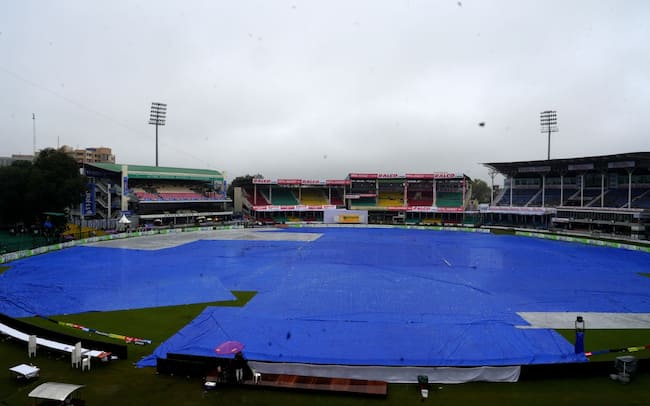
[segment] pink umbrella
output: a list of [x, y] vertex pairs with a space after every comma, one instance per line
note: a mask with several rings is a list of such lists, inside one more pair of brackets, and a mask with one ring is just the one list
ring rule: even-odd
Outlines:
[[236, 341], [225, 341], [217, 346], [215, 349], [215, 352], [220, 355], [232, 355], [243, 350], [245, 345], [240, 342]]

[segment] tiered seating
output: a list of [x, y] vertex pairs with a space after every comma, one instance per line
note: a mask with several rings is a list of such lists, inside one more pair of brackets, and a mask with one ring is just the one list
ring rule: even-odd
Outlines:
[[[597, 198], [601, 193], [600, 188], [583, 188], [583, 203], [585, 206], [591, 201]], [[565, 203], [566, 206], [581, 206], [581, 201], [580, 192], [578, 191], [572, 195]]]
[[207, 192], [205, 196], [206, 198], [211, 199], [222, 200], [226, 198], [226, 194], [224, 193], [211, 192]]
[[301, 204], [308, 205], [324, 205], [328, 204], [327, 199], [323, 193], [322, 189], [305, 188], [301, 190]]
[[404, 206], [403, 198], [403, 194], [396, 192], [380, 192], [378, 197], [378, 201], [377, 205], [382, 207], [399, 206]]
[[170, 201], [187, 200], [203, 200], [208, 198], [198, 193], [194, 192], [159, 192], [158, 195], [164, 200]]
[[[522, 207], [526, 205], [539, 190], [540, 189], [518, 189], [516, 188], [512, 190], [512, 205], [515, 206]], [[509, 189], [504, 192], [502, 199], [496, 204], [499, 206], [510, 206], [510, 191]]]
[[639, 195], [635, 198], [633, 198], [632, 205], [633, 208], [637, 208], [650, 209], [650, 190], [644, 188], [644, 192]]
[[[605, 206], [619, 208], [626, 207], [628, 202], [628, 191], [627, 186], [623, 188], [615, 189], [610, 189], [605, 196]], [[632, 188], [631, 192], [632, 198], [632, 208], [648, 208], [648, 202], [643, 206], [645, 197], [650, 198], [650, 190], [646, 188]], [[646, 203], [647, 199], [645, 199]]]
[[331, 200], [330, 204], [338, 206], [343, 206], [345, 205], [343, 197], [339, 190], [335, 189], [331, 189]]
[[438, 192], [436, 199], [436, 205], [439, 207], [460, 207], [463, 205], [462, 198], [462, 193], [458, 192]]
[[376, 201], [374, 197], [360, 197], [362, 198], [351, 200], [351, 203], [354, 208], [355, 207], [376, 206]]
[[181, 200], [203, 200], [208, 198], [199, 193], [197, 193], [185, 187], [175, 186], [165, 186], [163, 187], [158, 187], [158, 195], [164, 200], [172, 201]]
[[270, 205], [270, 203], [267, 197], [258, 189], [257, 189], [255, 194], [250, 194], [253, 196], [249, 196], [249, 201], [254, 205]]
[[[559, 188], [545, 188], [544, 195], [544, 205], [547, 207], [555, 207], [561, 205], [561, 194], [562, 190]], [[536, 200], [536, 205], [541, 205], [541, 193]], [[564, 192], [564, 197], [568, 197], [567, 191]], [[573, 191], [569, 193], [573, 193]]]
[[419, 191], [417, 192], [409, 192], [407, 196], [407, 202], [409, 206], [433, 206], [433, 191]]
[[298, 201], [294, 195], [289, 189], [281, 188], [272, 188], [272, 194], [271, 198], [272, 202], [272, 205], [297, 205]]
[[157, 194], [151, 193], [143, 191], [136, 191], [134, 192], [137, 198], [141, 201], [159, 201], [164, 199]]

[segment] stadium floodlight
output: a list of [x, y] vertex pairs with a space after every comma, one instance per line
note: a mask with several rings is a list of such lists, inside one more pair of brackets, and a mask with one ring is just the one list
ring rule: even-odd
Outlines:
[[155, 161], [155, 166], [158, 167], [158, 126], [164, 126], [166, 119], [166, 113], [167, 105], [163, 103], [152, 102], [151, 111], [150, 115], [149, 124], [155, 125], [156, 131], [156, 138]]
[[550, 160], [550, 154], [551, 132], [558, 132], [557, 119], [557, 112], [552, 110], [548, 110], [540, 113], [541, 133], [548, 133], [548, 150], [547, 159]]

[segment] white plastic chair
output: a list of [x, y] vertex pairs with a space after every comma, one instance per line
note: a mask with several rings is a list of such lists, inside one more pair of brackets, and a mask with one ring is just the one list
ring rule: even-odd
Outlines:
[[252, 373], [253, 377], [253, 382], [256, 384], [260, 383], [262, 374], [253, 368], [251, 368]]

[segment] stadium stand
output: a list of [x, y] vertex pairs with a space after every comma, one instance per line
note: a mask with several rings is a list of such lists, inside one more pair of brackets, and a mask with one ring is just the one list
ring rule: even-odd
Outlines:
[[117, 228], [117, 220], [124, 214], [128, 215], [132, 227], [172, 226], [178, 224], [194, 224], [208, 218], [220, 221], [232, 219], [232, 202], [225, 194], [225, 186], [223, 176], [220, 172], [212, 170], [131, 165], [121, 165], [102, 163], [87, 164], [83, 168], [85, 174], [90, 181], [89, 209], [82, 216], [78, 208], [71, 210], [71, 214], [77, 223], [105, 223], [107, 227]]
[[436, 205], [439, 207], [462, 207], [463, 205], [462, 197], [462, 193], [456, 192], [438, 192], [436, 198]]
[[566, 230], [610, 235], [616, 237], [626, 237], [634, 239], [650, 239], [650, 152], [637, 152], [621, 154], [537, 161], [527, 161], [483, 164], [505, 177], [504, 188], [494, 201], [492, 208], [482, 211], [482, 223], [501, 225], [545, 228], [553, 230]]
[[377, 206], [383, 207], [398, 206], [403, 206], [404, 204], [403, 198], [403, 194], [398, 192], [379, 192]]
[[433, 206], [433, 193], [431, 188], [427, 191], [411, 191], [410, 188], [407, 197], [407, 204], [410, 206]]
[[350, 200], [350, 204], [352, 208], [359, 207], [370, 207], [377, 206], [377, 204], [376, 197], [360, 197], [357, 199], [352, 199]]
[[343, 197], [343, 195], [339, 189], [336, 189], [332, 188], [331, 191], [331, 197], [330, 204], [334, 205], [338, 207], [341, 207], [345, 205]]
[[[538, 189], [521, 189], [513, 188], [512, 191], [512, 206], [518, 206], [523, 207], [528, 206], [528, 203], [534, 199], [540, 190]], [[504, 206], [510, 206], [510, 189], [508, 188], [504, 194], [500, 202], [497, 203], [497, 205]]]
[[277, 205], [281, 206], [286, 205], [296, 205], [299, 203], [292, 191], [286, 188], [280, 187], [273, 187], [271, 194], [271, 205]]
[[301, 192], [301, 204], [306, 205], [325, 205], [329, 203], [324, 193], [323, 189], [309, 188], [302, 188], [300, 194]]

